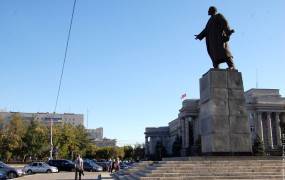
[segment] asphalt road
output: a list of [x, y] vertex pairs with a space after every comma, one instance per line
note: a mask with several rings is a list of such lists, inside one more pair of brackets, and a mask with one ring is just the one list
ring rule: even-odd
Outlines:
[[[51, 173], [47, 174], [47, 173], [42, 174], [38, 174], [28, 175], [14, 179], [17, 180], [71, 180], [75, 179], [75, 173], [73, 172], [60, 172], [58, 173]], [[94, 180], [98, 179], [98, 175], [101, 174], [102, 179], [113, 179], [110, 175], [109, 173], [105, 172], [84, 172], [84, 177], [83, 175], [81, 179], [88, 180]]]

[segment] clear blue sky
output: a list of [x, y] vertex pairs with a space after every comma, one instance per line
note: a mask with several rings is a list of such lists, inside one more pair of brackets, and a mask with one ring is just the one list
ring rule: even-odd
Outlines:
[[[195, 41], [193, 35], [200, 32], [204, 27], [208, 19], [207, 10], [210, 5], [215, 5], [218, 9], [228, 20], [231, 27], [237, 31], [233, 34], [230, 44], [237, 68], [243, 75], [245, 90], [256, 87], [256, 70], [258, 74], [258, 88], [278, 88], [285, 97], [285, 82], [284, 78], [285, 56], [284, 50], [285, 34], [285, 0], [241, 0], [237, 1], [221, 0], [216, 1], [212, 0], [197, 1], [183, 0], [78, 0], [76, 9], [68, 54], [57, 113], [69, 112], [86, 114], [89, 108], [89, 128], [104, 127], [104, 136], [118, 139], [120, 144], [140, 142], [144, 141], [144, 127], [163, 126], [177, 117], [178, 111], [181, 107], [180, 97], [185, 91], [188, 98], [199, 98], [199, 78], [211, 68], [211, 62], [206, 51], [205, 42]], [[36, 112], [53, 112], [70, 18], [73, 0], [24, 0], [0, 0], [0, 75], [1, 79], [0, 108], [9, 111]]]

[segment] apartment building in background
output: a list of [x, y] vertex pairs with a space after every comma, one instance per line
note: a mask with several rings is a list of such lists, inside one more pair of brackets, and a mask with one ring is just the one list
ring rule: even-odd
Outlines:
[[61, 114], [57, 113], [41, 112], [34, 113], [16, 112], [0, 112], [0, 119], [1, 117], [4, 121], [5, 122], [9, 122], [12, 118], [13, 116], [18, 115], [25, 121], [30, 121], [34, 119], [37, 120], [39, 120], [47, 124], [50, 124], [51, 120], [52, 120], [54, 124], [59, 123], [67, 123], [75, 126], [80, 125], [84, 125], [84, 116], [83, 114], [65, 113]]

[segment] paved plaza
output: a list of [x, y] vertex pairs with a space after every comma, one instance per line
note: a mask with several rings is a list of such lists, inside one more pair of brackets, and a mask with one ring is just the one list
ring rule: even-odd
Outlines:
[[[27, 175], [16, 179], [19, 180], [70, 180], [74, 179], [75, 175], [75, 173], [73, 172], [61, 172], [57, 173], [43, 174], [39, 174]], [[82, 176], [82, 179], [87, 180], [94, 180], [98, 179], [98, 175], [101, 174], [101, 178], [104, 179], [113, 179], [110, 175], [109, 173], [105, 172], [84, 172], [84, 176]]]

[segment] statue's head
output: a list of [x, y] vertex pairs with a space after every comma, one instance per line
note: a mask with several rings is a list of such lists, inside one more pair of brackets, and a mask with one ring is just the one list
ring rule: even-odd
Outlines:
[[210, 8], [209, 6], [208, 15], [215, 15], [217, 12], [217, 8], [213, 6], [211, 6]]

